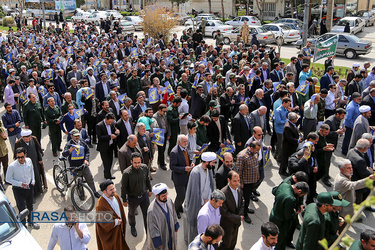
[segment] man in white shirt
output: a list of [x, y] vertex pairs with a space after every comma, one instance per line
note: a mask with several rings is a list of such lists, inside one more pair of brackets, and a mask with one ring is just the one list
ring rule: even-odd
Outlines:
[[326, 119], [330, 116], [334, 114], [336, 107], [337, 104], [338, 106], [338, 100], [339, 102], [340, 98], [335, 98], [336, 88], [337, 88], [336, 84], [331, 83], [330, 85], [329, 83], [329, 89], [328, 94], [325, 100], [326, 105], [325, 108], [325, 117]]
[[52, 231], [47, 248], [47, 250], [53, 250], [58, 241], [61, 249], [70, 250], [86, 250], [89, 242], [91, 238], [91, 236], [87, 227], [86, 223], [80, 222], [79, 223], [78, 218], [75, 212], [75, 208], [71, 205], [70, 205], [66, 207], [65, 206], [64, 211], [65, 215], [68, 220], [64, 223], [56, 223], [53, 227]]
[[179, 123], [180, 129], [180, 133], [186, 135], [188, 134], [188, 129], [187, 125], [188, 123], [192, 118], [190, 114], [188, 114], [189, 112], [189, 107], [187, 99], [189, 98], [187, 90], [183, 89], [180, 93], [182, 100], [181, 104], [178, 108], [179, 115], [180, 114], [187, 114], [189, 115], [184, 115], [182, 119], [180, 119]]
[[279, 231], [278, 227], [273, 223], [271, 222], [266, 222], [261, 226], [261, 230], [262, 236], [250, 249], [251, 250], [274, 250], [277, 243]]
[[[32, 223], [32, 216], [34, 197], [34, 184], [35, 186], [34, 169], [33, 164], [31, 159], [26, 157], [26, 151], [24, 147], [20, 147], [15, 150], [16, 160], [9, 165], [7, 171], [6, 177], [6, 181], [12, 185], [13, 192], [16, 202], [19, 213], [27, 208], [29, 210], [28, 221], [30, 227], [37, 230], [41, 227], [36, 223]], [[26, 228], [26, 220], [21, 221]]]

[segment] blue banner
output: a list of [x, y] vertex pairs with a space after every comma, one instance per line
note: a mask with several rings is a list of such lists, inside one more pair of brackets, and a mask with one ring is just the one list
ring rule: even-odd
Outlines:
[[47, 69], [46, 72], [46, 77], [45, 75], [46, 80], [48, 80], [52, 81], [53, 79], [53, 69]]
[[227, 152], [233, 153], [235, 149], [230, 143], [226, 142], [224, 144], [225, 146], [224, 147], [219, 149], [216, 154], [217, 154], [217, 156], [222, 162], [223, 160], [223, 155], [226, 151]]
[[152, 138], [152, 143], [153, 143], [159, 146], [163, 146], [164, 144], [164, 139], [165, 141], [164, 134], [165, 133], [164, 129], [157, 128], [153, 128], [153, 132], [154, 134]]
[[28, 70], [27, 71], [29, 75], [32, 73], [33, 69], [30, 69]]
[[150, 104], [154, 104], [158, 102], [159, 100], [159, 96], [158, 91], [156, 87], [152, 88], [150, 88], [148, 93], [149, 95], [149, 102]]
[[75, 119], [79, 118], [83, 115], [85, 114], [84, 108], [83, 107], [79, 109], [75, 109], [74, 111], [74, 115]]
[[130, 53], [131, 58], [138, 57], [139, 53], [138, 55], [138, 49], [136, 48], [132, 48], [131, 55]]
[[195, 79], [194, 84], [193, 82], [192, 88], [194, 88], [195, 89], [198, 83], [200, 77], [200, 73], [197, 73]]
[[165, 83], [164, 81], [164, 84], [168, 91], [169, 95], [174, 95], [175, 94], [173, 88], [169, 82], [170, 81], [166, 81]]
[[19, 102], [23, 104], [25, 104], [28, 100], [26, 92], [25, 91], [19, 94]]
[[269, 149], [266, 150], [262, 153], [264, 153], [263, 157], [264, 163], [264, 167], [266, 166], [270, 158], [270, 154], [271, 150]]
[[127, 96], [127, 94], [125, 93], [119, 96], [118, 95], [118, 99], [120, 100], [120, 102], [124, 104], [124, 101]]
[[41, 86], [38, 88], [40, 95], [41, 93], [42, 98], [44, 98], [48, 93], [47, 89], [43, 86]]
[[12, 54], [10, 53], [8, 54], [7, 54], [5, 58], [8, 63], [9, 61], [12, 62]]
[[273, 91], [275, 92], [278, 88], [281, 83], [282, 82], [273, 82]]
[[90, 98], [93, 94], [93, 92], [91, 88], [85, 87], [82, 92], [83, 92], [85, 97], [86, 97], [86, 99]]
[[309, 82], [305, 81], [301, 81], [297, 89], [296, 88], [296, 92], [303, 95], [304, 97], [307, 93], [309, 88]]
[[73, 47], [72, 46], [68, 46], [67, 49], [67, 53], [66, 51], [67, 55], [72, 56], [73, 54]]
[[78, 39], [73, 46], [76, 50], [77, 49], [80, 47], [81, 43]]
[[84, 148], [83, 146], [77, 145], [73, 145], [71, 146], [75, 147], [71, 154], [71, 160], [83, 160], [85, 155]]
[[194, 158], [199, 158], [200, 157], [202, 153], [206, 151], [209, 145], [209, 144], [204, 143], [201, 147], [199, 151], [199, 153], [194, 155]]

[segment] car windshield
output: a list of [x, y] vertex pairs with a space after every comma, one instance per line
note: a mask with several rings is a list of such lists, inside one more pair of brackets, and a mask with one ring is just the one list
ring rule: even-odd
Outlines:
[[345, 26], [348, 22], [349, 24], [349, 26], [355, 26], [353, 24], [353, 20], [340, 20], [338, 24], [336, 25], [339, 26]]
[[291, 30], [291, 28], [286, 25], [281, 25], [280, 28], [282, 28], [284, 30]]
[[17, 233], [20, 228], [20, 226], [14, 217], [12, 213], [9, 208], [9, 206], [6, 202], [2, 202], [0, 205], [0, 242], [4, 243], [3, 242], [10, 238]]
[[351, 40], [355, 42], [359, 42], [361, 39], [354, 35], [347, 35], [346, 38]]
[[268, 31], [263, 27], [257, 27], [257, 32], [260, 33], [265, 33]]
[[368, 17], [369, 15], [369, 13], [368, 12], [364, 12], [362, 16], [364, 17]]
[[221, 21], [216, 21], [215, 23], [219, 25], [226, 25]]

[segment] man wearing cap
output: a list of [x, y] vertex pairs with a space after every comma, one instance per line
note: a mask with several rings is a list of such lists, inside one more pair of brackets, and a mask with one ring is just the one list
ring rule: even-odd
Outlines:
[[59, 107], [56, 105], [53, 97], [48, 97], [48, 102], [49, 106], [47, 108], [45, 112], [45, 116], [49, 129], [49, 137], [52, 144], [52, 152], [54, 157], [57, 157], [57, 150], [62, 151], [61, 146], [62, 137], [61, 134], [61, 129], [59, 124], [61, 119], [62, 113]]
[[325, 224], [324, 213], [333, 211], [333, 206], [341, 206], [341, 201], [333, 199], [332, 195], [328, 192], [323, 192], [317, 195], [317, 203], [311, 203], [306, 207], [301, 228], [297, 242], [296, 249], [310, 250], [322, 249], [318, 241], [325, 238]]
[[373, 128], [374, 127], [370, 127], [368, 119], [371, 117], [371, 107], [367, 105], [364, 105], [359, 107], [359, 111], [361, 114], [356, 119], [353, 126], [353, 130], [350, 141], [349, 148], [349, 149], [354, 148], [354, 147], [357, 142], [362, 136], [365, 133], [369, 133], [371, 128], [372, 130]]
[[147, 231], [147, 210], [150, 204], [149, 197], [151, 197], [152, 192], [151, 183], [149, 177], [149, 173], [148, 166], [142, 163], [142, 157], [140, 153], [134, 152], [131, 156], [131, 166], [125, 169], [122, 176], [121, 185], [121, 195], [125, 208], [129, 203], [129, 211], [128, 216], [129, 224], [131, 227], [131, 234], [135, 237], [137, 236], [137, 232], [135, 226], [136, 223], [135, 218], [135, 212], [138, 206], [141, 207], [144, 223], [145, 230]]
[[177, 249], [177, 232], [180, 226], [174, 206], [173, 202], [169, 196], [168, 198], [167, 189], [168, 189], [167, 185], [163, 183], [159, 183], [152, 187], [152, 191], [156, 198], [152, 201], [148, 209], [147, 214], [147, 236], [148, 249], [168, 249], [170, 250]]
[[100, 184], [100, 188], [103, 193], [102, 197], [99, 198], [96, 207], [96, 212], [108, 212], [112, 213], [112, 223], [96, 223], [96, 234], [97, 244], [98, 250], [112, 249], [121, 250], [129, 250], [125, 237], [126, 233], [126, 218], [123, 206], [119, 197], [115, 192], [115, 188], [114, 183], [110, 180], [106, 180]]
[[209, 109], [206, 113], [205, 115], [209, 116], [210, 118], [213, 111], [218, 109], [221, 106], [219, 105], [218, 105], [216, 100], [210, 100], [208, 105]]
[[198, 233], [197, 228], [197, 218], [199, 211], [204, 204], [210, 200], [211, 194], [214, 189], [213, 173], [212, 170], [215, 166], [216, 162], [216, 154], [212, 152], [205, 152], [201, 155], [202, 163], [191, 169], [190, 170], [190, 175], [186, 191], [185, 204], [187, 224], [186, 230], [184, 232], [184, 236], [185, 242], [192, 242]]
[[[39, 143], [41, 143], [41, 122], [46, 123], [44, 115], [44, 110], [41, 105], [37, 100], [36, 102], [36, 96], [33, 94], [29, 94], [28, 99], [29, 97], [29, 100], [26, 104], [23, 111], [23, 116], [25, 124], [25, 128], [31, 130], [33, 135], [37, 138]], [[45, 99], [49, 98], [46, 95]]]
[[80, 138], [80, 132], [76, 129], [72, 129], [70, 133], [71, 138], [64, 147], [64, 151], [62, 152], [62, 156], [67, 157], [69, 162], [70, 167], [79, 167], [84, 164], [85, 166], [82, 173], [87, 183], [91, 189], [94, 193], [95, 197], [99, 198], [100, 194], [96, 190], [93, 177], [89, 167], [89, 159], [90, 153], [89, 148], [85, 142]]
[[347, 207], [351, 203], [342, 198], [342, 196], [339, 192], [335, 191], [328, 192], [332, 195], [333, 199], [341, 201], [341, 205], [339, 206], [333, 206], [332, 212], [328, 212], [324, 214], [325, 220], [326, 221], [325, 226], [325, 238], [328, 242], [328, 246], [331, 246], [337, 238], [339, 233], [338, 231], [339, 227], [343, 226], [345, 221], [344, 218], [339, 215], [339, 214], [343, 207]]
[[291, 185], [288, 183], [283, 183], [276, 189], [272, 192], [275, 197], [275, 200], [271, 212], [270, 216], [269, 221], [274, 223], [279, 227], [280, 231], [277, 244], [277, 249], [281, 249], [284, 250], [286, 246], [287, 246], [293, 249], [295, 248], [294, 244], [290, 240], [290, 234], [292, 236], [298, 221], [298, 214], [302, 213], [302, 208], [300, 202], [303, 197], [309, 193], [309, 185], [305, 182], [298, 182], [298, 183]]

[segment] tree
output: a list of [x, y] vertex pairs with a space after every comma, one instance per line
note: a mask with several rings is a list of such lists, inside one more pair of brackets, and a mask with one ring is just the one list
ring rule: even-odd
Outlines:
[[19, 13], [20, 20], [22, 20], [23, 16], [23, 11], [25, 8], [25, 0], [17, 0], [18, 6], [20, 12]]
[[265, 0], [255, 0], [257, 7], [259, 11], [259, 17], [260, 21], [263, 21], [263, 15]]
[[208, 0], [209, 9], [209, 13], [212, 13], [212, 4], [211, 0]]
[[85, 0], [76, 0], [76, 2], [77, 8], [78, 8], [84, 5], [85, 4]]
[[152, 7], [146, 6], [143, 11], [144, 12], [144, 16], [142, 24], [143, 28], [145, 34], [147, 34], [152, 38], [158, 40], [161, 34], [163, 35], [165, 44], [167, 44], [170, 40], [171, 31], [177, 24], [176, 18], [172, 16], [172, 13], [168, 12], [165, 8], [154, 5]]
[[222, 15], [222, 20], [224, 23], [225, 19], [224, 6], [224, 0], [221, 0]]

